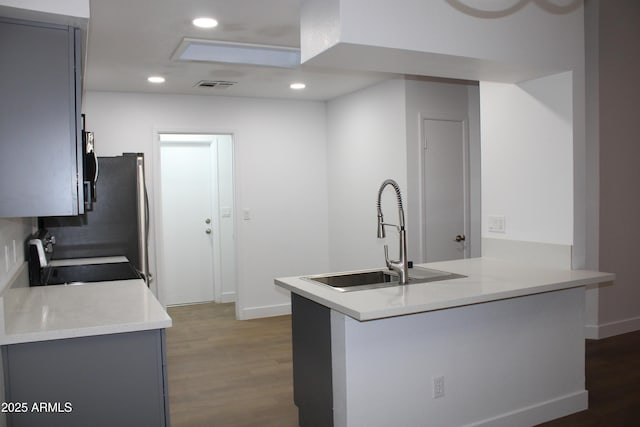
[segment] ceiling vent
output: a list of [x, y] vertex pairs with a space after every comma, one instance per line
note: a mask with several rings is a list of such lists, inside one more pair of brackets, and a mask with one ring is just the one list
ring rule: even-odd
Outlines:
[[219, 81], [201, 80], [194, 86], [196, 87], [209, 88], [222, 89], [226, 89], [236, 84], [238, 82], [228, 81]]

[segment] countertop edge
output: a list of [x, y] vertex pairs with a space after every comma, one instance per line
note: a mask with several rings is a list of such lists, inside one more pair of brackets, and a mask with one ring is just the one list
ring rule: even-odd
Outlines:
[[[472, 258], [467, 260], [460, 260], [453, 262], [463, 266], [465, 261], [469, 261], [467, 267], [473, 263], [500, 263], [512, 269], [521, 269], [529, 272], [537, 270], [541, 272], [557, 274], [574, 274], [578, 276], [570, 279], [556, 280], [528, 286], [519, 286], [512, 289], [505, 289], [484, 294], [454, 296], [446, 300], [428, 301], [408, 306], [383, 307], [379, 306], [366, 310], [359, 310], [339, 301], [342, 293], [328, 288], [319, 287], [315, 290], [312, 286], [323, 286], [319, 284], [310, 283], [302, 278], [309, 275], [278, 278], [273, 279], [276, 285], [351, 317], [359, 321], [367, 321], [440, 310], [527, 296], [609, 282], [615, 280], [615, 274], [583, 270], [555, 270], [542, 268], [492, 259]], [[471, 278], [476, 278], [479, 274], [471, 274], [463, 269], [458, 270], [452, 266], [446, 271], [467, 275]], [[443, 270], [440, 262], [432, 265], [423, 264], [419, 266]], [[486, 276], [492, 278], [492, 272], [485, 273]], [[350, 293], [363, 292], [372, 292], [372, 289]], [[431, 282], [432, 285], [444, 282]]]
[[[299, 288], [284, 281], [291, 278], [276, 278], [273, 282], [285, 289], [325, 306], [354, 318], [357, 320], [363, 321], [362, 317], [360, 312], [349, 308], [322, 297], [312, 292]], [[299, 279], [298, 277], [292, 277], [292, 278]], [[306, 277], [305, 275], [300, 277]]]
[[568, 283], [564, 285], [559, 285], [555, 284], [546, 286], [537, 287], [534, 289], [523, 291], [519, 291], [502, 292], [499, 296], [489, 295], [478, 297], [462, 298], [443, 304], [426, 304], [409, 312], [399, 310], [396, 314], [391, 310], [379, 313], [373, 312], [356, 317], [349, 315], [360, 321], [366, 321], [419, 313], [433, 311], [443, 310], [471, 305], [487, 303], [504, 300], [529, 296], [587, 286], [588, 283], [581, 284], [577, 283]]
[[69, 329], [50, 331], [40, 331], [24, 333], [17, 333], [0, 336], [0, 345], [8, 345], [64, 339], [79, 338], [93, 336], [136, 332], [159, 329], [165, 329], [172, 326], [172, 320], [169, 318], [162, 321], [139, 323], [90, 327], [73, 329]]

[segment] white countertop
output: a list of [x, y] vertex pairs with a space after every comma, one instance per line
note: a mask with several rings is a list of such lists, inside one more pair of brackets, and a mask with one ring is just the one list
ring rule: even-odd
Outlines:
[[52, 260], [48, 263], [50, 267], [51, 266], [70, 266], [83, 265], [98, 264], [119, 263], [130, 262], [125, 256], [112, 256], [110, 257], [103, 257], [81, 258], [62, 259], [56, 260]]
[[108, 334], [167, 328], [172, 326], [172, 320], [158, 301], [141, 279], [82, 284], [29, 287], [17, 287], [8, 289], [3, 293], [4, 305], [4, 330], [0, 332], [0, 345]]
[[491, 258], [473, 258], [460, 260], [421, 264], [415, 266], [460, 274], [468, 277], [446, 280], [376, 289], [347, 292], [339, 292], [325, 285], [304, 279], [300, 276], [275, 279], [276, 285], [361, 321], [418, 313], [529, 295], [611, 281], [615, 278], [615, 274], [581, 270], [559, 270], [547, 269]]

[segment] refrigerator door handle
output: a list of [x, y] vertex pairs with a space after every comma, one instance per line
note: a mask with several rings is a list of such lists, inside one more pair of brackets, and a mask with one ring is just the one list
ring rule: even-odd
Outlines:
[[95, 164], [95, 173], [93, 183], [93, 188], [94, 192], [93, 194], [95, 199], [95, 190], [96, 184], [98, 180], [99, 174], [99, 161], [97, 156], [94, 151], [93, 154], [93, 156]]
[[148, 239], [149, 223], [148, 219], [149, 215], [149, 209], [145, 184], [144, 165], [144, 158], [142, 155], [138, 155], [136, 161], [137, 173], [137, 177], [138, 221], [138, 235], [139, 245], [140, 269], [148, 287], [150, 284], [148, 262]]

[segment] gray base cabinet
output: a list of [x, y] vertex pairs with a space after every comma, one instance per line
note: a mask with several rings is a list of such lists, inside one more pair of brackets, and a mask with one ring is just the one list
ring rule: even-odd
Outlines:
[[330, 309], [292, 292], [292, 337], [293, 361], [294, 402], [298, 408], [299, 418], [299, 426], [304, 427], [333, 427], [333, 394], [331, 340], [331, 316]]
[[11, 20], [0, 17], [0, 217], [22, 217], [64, 215], [75, 215], [84, 212], [82, 152], [82, 138], [80, 126], [81, 74], [80, 31], [72, 27], [26, 21]]
[[37, 342], [2, 346], [2, 351], [5, 379], [5, 407], [8, 427], [75, 427], [114, 427], [147, 427], [169, 426], [169, 413], [164, 330], [145, 331]]

